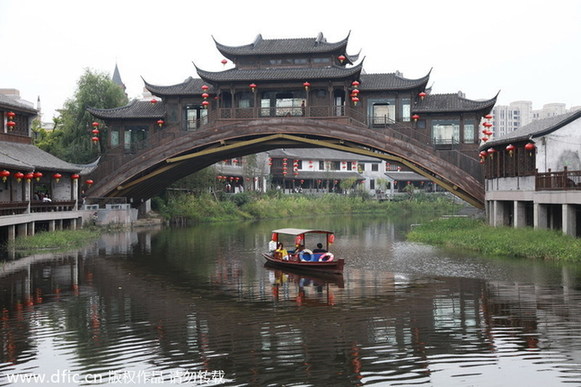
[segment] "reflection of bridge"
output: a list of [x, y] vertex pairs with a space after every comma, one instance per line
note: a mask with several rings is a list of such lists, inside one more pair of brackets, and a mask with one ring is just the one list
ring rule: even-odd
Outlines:
[[[475, 206], [482, 207], [484, 196], [483, 185], [479, 180], [458, 166], [440, 157], [436, 150], [419, 139], [406, 135], [405, 130], [395, 130], [391, 128], [371, 129], [345, 117], [323, 119], [292, 117], [288, 118], [269, 118], [238, 120], [220, 120], [199, 130], [186, 132], [170, 127], [164, 129], [163, 136], [149, 138], [149, 146], [135, 154], [104, 158], [92, 176], [97, 183], [88, 194], [92, 196], [123, 196], [132, 198], [135, 203], [150, 198], [174, 181], [226, 158], [238, 157], [259, 152], [283, 147], [330, 148], [401, 163]], [[455, 156], [460, 162], [473, 168], [478, 162], [458, 152]], [[408, 127], [410, 134], [414, 130]]]

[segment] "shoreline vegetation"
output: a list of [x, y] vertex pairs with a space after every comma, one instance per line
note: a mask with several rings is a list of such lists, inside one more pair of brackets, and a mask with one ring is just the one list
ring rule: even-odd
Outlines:
[[576, 262], [581, 262], [581, 239], [568, 236], [557, 230], [537, 230], [530, 228], [493, 227], [488, 225], [481, 219], [459, 218], [440, 218], [414, 227], [407, 235], [407, 239], [414, 242], [418, 242], [450, 249], [455, 249], [480, 253], [489, 256], [500, 256]]

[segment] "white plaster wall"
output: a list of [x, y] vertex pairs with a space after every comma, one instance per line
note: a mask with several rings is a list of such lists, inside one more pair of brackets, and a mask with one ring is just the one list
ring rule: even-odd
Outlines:
[[535, 191], [535, 176], [526, 176], [522, 177], [508, 177], [492, 179], [486, 179], [486, 191], [511, 191], [515, 190], [524, 191]]
[[573, 122], [547, 135], [534, 140], [537, 147], [536, 166], [540, 172], [547, 172], [549, 168], [553, 171], [562, 171], [565, 166], [570, 170], [581, 170], [581, 119], [578, 119]]

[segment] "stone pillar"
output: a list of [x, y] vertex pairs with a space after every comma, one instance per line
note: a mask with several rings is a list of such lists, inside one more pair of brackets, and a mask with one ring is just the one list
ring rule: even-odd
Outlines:
[[36, 235], [35, 234], [35, 222], [31, 222], [27, 224], [27, 235], [32, 236]]
[[492, 202], [492, 213], [491, 226], [496, 227], [504, 225], [504, 209], [502, 205], [499, 201], [495, 200], [493, 201]]
[[16, 236], [16, 226], [14, 225], [10, 225], [7, 227], [8, 231], [8, 236], [7, 234], [8, 241], [12, 241], [15, 240]]
[[546, 229], [548, 228], [547, 221], [547, 207], [543, 205], [538, 203], [534, 203], [534, 228], [537, 229]]
[[55, 220], [50, 220], [48, 223], [48, 231], [50, 232], [55, 231], [55, 222], [56, 224]]
[[575, 209], [574, 205], [568, 204], [562, 204], [562, 230], [564, 234], [569, 235], [574, 237], [576, 234], [576, 216]]
[[526, 210], [525, 203], [520, 201], [514, 201], [513, 222], [514, 228], [526, 227]]

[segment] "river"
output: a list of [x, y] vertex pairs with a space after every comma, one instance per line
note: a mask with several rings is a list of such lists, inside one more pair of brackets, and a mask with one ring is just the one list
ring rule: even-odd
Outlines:
[[[408, 386], [530, 386], [581, 385], [581, 265], [480, 256], [407, 242], [404, 236], [414, 219], [399, 221], [365, 217], [335, 217], [246, 223], [212, 224], [186, 228], [128, 231], [105, 235], [96, 243], [75, 253], [37, 255], [3, 262], [0, 267], [0, 385], [215, 385], [242, 386]], [[332, 229], [336, 234], [333, 253], [346, 259], [344, 275], [328, 278], [290, 273], [265, 267], [261, 254], [269, 242], [271, 229], [290, 226]]]

